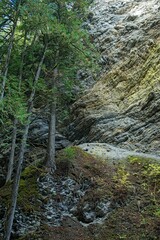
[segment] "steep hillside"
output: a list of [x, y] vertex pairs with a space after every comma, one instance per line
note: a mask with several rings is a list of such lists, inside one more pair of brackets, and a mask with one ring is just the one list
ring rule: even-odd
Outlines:
[[[160, 232], [160, 193], [159, 189], [160, 185], [160, 164], [154, 160], [140, 157], [130, 157], [125, 161], [121, 161], [121, 163], [110, 164], [107, 160], [96, 158], [77, 147], [71, 147], [60, 151], [57, 156], [57, 170], [54, 175], [48, 174], [40, 162], [35, 165], [31, 164], [23, 171], [20, 183], [20, 189], [18, 199], [18, 205], [15, 216], [11, 239], [16, 240], [113, 240], [118, 240], [122, 239], [131, 240], [158, 240]], [[5, 212], [6, 205], [8, 205], [10, 200], [10, 184], [0, 187], [0, 216], [2, 221], [0, 223], [0, 239], [3, 239]]]
[[73, 114], [73, 121], [70, 127], [71, 131], [69, 135], [71, 140], [78, 140], [77, 143], [92, 142], [104, 142], [108, 143], [132, 150], [155, 153], [160, 154], [160, 74], [160, 20], [159, 9], [160, 5], [159, 1], [102, 1], [104, 2], [97, 1], [93, 7], [93, 14], [91, 17], [90, 30], [102, 53], [102, 59], [104, 66], [104, 71], [100, 79], [91, 90], [75, 103], [72, 108]]
[[[56, 136], [56, 152], [55, 161], [56, 169], [53, 173], [50, 168], [46, 167], [47, 145], [49, 128], [45, 109], [39, 112], [35, 110], [30, 128], [27, 149], [21, 176], [15, 215], [10, 240], [118, 240], [122, 239], [129, 240], [160, 240], [160, 230], [160, 88], [160, 0], [93, 0], [90, 7], [87, 22], [82, 26], [89, 30], [91, 38], [101, 53], [100, 63], [102, 67], [102, 71], [95, 84], [92, 78], [86, 74], [90, 80], [86, 87], [94, 86], [90, 89], [86, 88], [83, 95], [71, 106], [71, 122], [67, 131], [69, 140], [57, 132]], [[0, 152], [1, 167], [0, 172], [0, 240], [5, 238], [6, 223], [10, 210], [12, 181], [5, 184], [6, 163], [8, 159], [10, 148]], [[67, 4], [64, 0], [64, 5], [69, 13], [72, 8], [72, 4]], [[17, 146], [16, 155], [16, 162], [18, 155]], [[1, 147], [6, 143], [2, 141]]]

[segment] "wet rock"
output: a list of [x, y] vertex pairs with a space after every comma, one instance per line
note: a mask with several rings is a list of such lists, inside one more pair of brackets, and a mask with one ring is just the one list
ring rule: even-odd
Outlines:
[[103, 201], [99, 203], [98, 204], [95, 209], [96, 215], [97, 218], [101, 218], [106, 217], [107, 213], [109, 213], [110, 209], [110, 201], [104, 201], [103, 203]]
[[[29, 133], [29, 141], [34, 145], [39, 146], [37, 145], [42, 145], [46, 146], [47, 145], [48, 137], [48, 132], [49, 128], [48, 123], [47, 121], [41, 118], [37, 118], [39, 119], [36, 119], [31, 123]], [[65, 136], [61, 135], [60, 133], [56, 132], [55, 141], [56, 139], [56, 150], [59, 150], [66, 147], [70, 145], [70, 143]]]
[[83, 210], [83, 217], [82, 222], [86, 223], [90, 223], [94, 221], [95, 217], [95, 213], [90, 211], [91, 212], [86, 211], [85, 207]]
[[76, 181], [68, 177], [65, 177], [61, 179], [57, 180], [52, 176], [48, 173], [46, 176], [39, 179], [38, 182], [41, 194], [43, 195], [44, 191], [48, 190], [47, 191], [47, 201], [43, 202], [44, 216], [49, 225], [59, 226], [62, 224], [64, 216], [68, 216], [73, 217], [76, 210], [77, 205], [80, 199], [85, 193], [88, 188], [89, 188], [89, 184], [84, 185], [84, 184], [77, 185]]
[[27, 215], [28, 214], [23, 213], [23, 211], [18, 208], [17, 208], [15, 212], [15, 215], [13, 228], [12, 232], [13, 236], [23, 236], [29, 233], [29, 232], [33, 232], [40, 227], [40, 217], [35, 213]]
[[86, 226], [92, 224], [102, 223], [107, 217], [110, 211], [111, 211], [110, 204], [111, 204], [110, 201], [106, 200], [100, 200], [94, 203], [92, 198], [92, 201], [87, 200], [89, 201], [88, 202], [82, 203], [78, 206], [77, 210], [77, 214], [76, 214], [78, 219]]

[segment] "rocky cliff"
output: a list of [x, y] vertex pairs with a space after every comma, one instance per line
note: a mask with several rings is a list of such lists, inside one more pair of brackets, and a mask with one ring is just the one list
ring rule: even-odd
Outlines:
[[103, 142], [111, 144], [131, 150], [145, 152], [153, 152], [160, 156], [160, 74], [160, 3], [158, 0], [136, 1], [128, 0], [116, 1], [100, 1], [96, 0], [92, 5], [88, 19], [88, 28], [94, 40], [102, 55], [101, 60], [103, 67], [103, 73], [98, 81], [88, 93], [81, 97], [72, 107], [73, 120], [70, 126], [71, 131], [69, 134], [72, 141], [76, 140], [76, 143], [93, 142]]
[[[65, 148], [57, 152], [56, 159], [57, 169], [54, 175], [50, 174], [43, 165], [46, 154], [46, 142], [48, 131], [48, 125], [45, 119], [36, 119], [31, 123], [29, 138], [30, 148], [26, 154], [26, 163], [21, 178], [18, 199], [11, 239], [24, 240], [116, 240], [124, 239], [135, 240], [144, 240], [159, 239], [160, 233], [160, 129], [160, 16], [160, 0], [120, 0], [94, 0], [91, 5], [87, 23], [85, 24], [101, 53], [100, 63], [103, 69], [101, 76], [93, 87], [72, 105], [72, 120], [68, 131], [69, 139], [77, 144], [83, 143], [79, 147], [75, 146], [64, 148], [71, 143], [60, 134], [56, 133], [56, 149]], [[11, 184], [5, 184], [4, 167], [0, 171], [0, 239], [3, 239], [8, 205], [11, 197]], [[6, 159], [1, 151], [1, 156], [5, 166]]]

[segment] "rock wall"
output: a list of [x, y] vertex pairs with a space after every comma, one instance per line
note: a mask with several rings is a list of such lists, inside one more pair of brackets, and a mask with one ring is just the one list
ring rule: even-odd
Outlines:
[[69, 138], [77, 143], [92, 142], [104, 142], [132, 150], [160, 154], [160, 59], [160, 2], [155, 0], [141, 1], [103, 1], [96, 0], [93, 4], [90, 10], [88, 25], [89, 30], [102, 54], [101, 62], [104, 70], [100, 79], [90, 91], [73, 104], [72, 109], [73, 119], [69, 129]]

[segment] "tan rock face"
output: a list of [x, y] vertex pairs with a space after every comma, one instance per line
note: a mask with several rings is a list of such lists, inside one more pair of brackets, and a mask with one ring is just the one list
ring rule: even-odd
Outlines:
[[116, 68], [111, 71], [103, 76], [101, 80], [97, 82], [94, 87], [90, 90], [88, 94], [84, 96], [76, 104], [80, 101], [86, 102], [87, 109], [96, 110], [102, 112], [102, 110], [112, 111], [122, 113], [127, 110], [127, 108], [133, 105], [143, 105], [143, 101], [147, 101], [149, 92], [159, 93], [160, 87], [160, 59], [159, 55], [160, 51], [160, 42], [157, 46], [151, 49], [146, 60], [141, 63], [137, 57], [133, 56], [131, 57], [135, 57], [137, 62], [132, 68], [128, 68], [130, 59], [123, 64], [123, 65]]
[[[73, 116], [73, 120], [71, 125], [70, 140], [75, 140], [79, 143], [96, 141], [108, 143], [134, 150], [155, 152], [160, 155], [160, 62], [160, 34], [158, 6], [160, 7], [159, 1], [145, 1], [147, 5], [142, 1], [121, 1], [122, 7], [126, 11], [118, 12], [118, 6], [121, 2], [113, 1], [105, 1], [103, 8], [101, 3], [97, 1], [97, 5], [94, 5], [95, 16], [93, 14], [92, 33], [95, 29], [95, 41], [101, 41], [98, 46], [103, 47], [102, 54], [102, 58], [107, 52], [107, 57], [109, 57], [112, 63], [106, 62], [104, 66], [104, 71], [100, 79], [89, 92], [82, 97], [72, 106]], [[112, 21], [111, 25], [116, 24], [117, 37], [113, 33], [109, 31], [109, 25], [106, 29], [105, 34], [96, 36], [96, 32], [99, 26], [99, 32], [103, 30], [101, 28], [105, 23], [105, 13], [107, 13], [106, 18], [118, 16], [120, 20]], [[96, 6], [101, 6], [102, 12], [102, 18], [100, 14], [100, 10], [96, 10]], [[114, 55], [118, 50], [119, 54], [115, 61], [113, 61]], [[105, 39], [108, 39], [108, 37], [113, 38], [113, 41], [108, 40], [106, 45]], [[136, 39], [135, 46], [132, 41], [133, 35]], [[129, 29], [128, 32], [122, 32], [122, 25], [124, 29]], [[106, 68], [111, 70], [106, 72]]]

